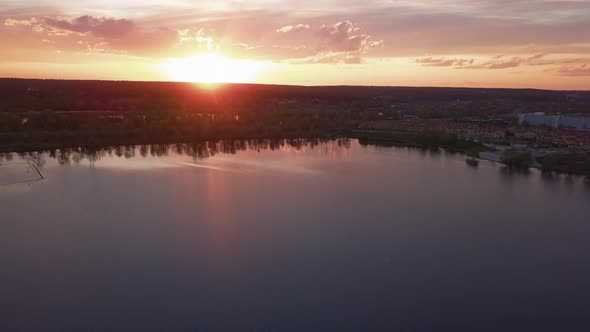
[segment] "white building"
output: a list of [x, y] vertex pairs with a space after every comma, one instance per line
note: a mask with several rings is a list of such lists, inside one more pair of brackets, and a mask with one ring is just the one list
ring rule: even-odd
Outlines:
[[534, 126], [542, 126], [542, 125], [553, 128], [562, 128], [585, 129], [590, 130], [590, 117], [582, 116], [549, 115], [545, 115], [545, 113], [539, 112], [535, 113], [523, 113], [518, 115], [518, 121], [519, 125], [528, 124]]
[[590, 117], [580, 116], [561, 116], [559, 120], [559, 126], [563, 128], [568, 128], [583, 129], [590, 130]]

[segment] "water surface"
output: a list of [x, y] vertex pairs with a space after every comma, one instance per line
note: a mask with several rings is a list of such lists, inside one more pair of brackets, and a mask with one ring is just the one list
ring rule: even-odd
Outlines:
[[[204, 146], [161, 146], [113, 149], [96, 154], [56, 152], [0, 159], [0, 172], [33, 181], [0, 186], [0, 330], [5, 331], [520, 331], [590, 331], [590, 186], [585, 178], [508, 172], [493, 162], [482, 162], [477, 169], [466, 165], [464, 156], [437, 151], [363, 146], [354, 141], [318, 143], [235, 143]], [[32, 160], [46, 179], [38, 180], [18, 170]]]

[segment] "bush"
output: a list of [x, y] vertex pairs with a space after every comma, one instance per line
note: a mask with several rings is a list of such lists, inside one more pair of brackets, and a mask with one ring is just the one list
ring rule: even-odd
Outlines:
[[503, 152], [501, 158], [501, 162], [510, 168], [524, 169], [528, 169], [532, 162], [532, 157], [530, 153], [531, 152], [514, 150], [510, 149]]
[[590, 155], [581, 153], [571, 153], [569, 154], [555, 154], [546, 156], [539, 159], [543, 171], [552, 172], [562, 172], [584, 174], [590, 174]]

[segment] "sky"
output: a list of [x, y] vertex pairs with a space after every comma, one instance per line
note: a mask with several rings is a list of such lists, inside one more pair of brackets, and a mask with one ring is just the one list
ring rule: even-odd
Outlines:
[[274, 0], [60, 0], [0, 0], [0, 77], [223, 82], [242, 82], [301, 85], [367, 85], [499, 87], [590, 90], [590, 0]]

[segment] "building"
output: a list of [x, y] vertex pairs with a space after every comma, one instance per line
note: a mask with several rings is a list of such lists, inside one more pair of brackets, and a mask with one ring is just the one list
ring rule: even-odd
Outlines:
[[563, 128], [567, 128], [582, 129], [590, 130], [590, 117], [580, 116], [560, 116], [559, 123], [559, 127]]
[[518, 121], [519, 125], [527, 124], [534, 126], [546, 126], [552, 128], [587, 129], [585, 130], [590, 130], [590, 117], [582, 116], [554, 115], [547, 115], [541, 112], [535, 113], [526, 113], [518, 114]]
[[553, 128], [559, 128], [559, 116], [549, 116], [542, 112], [537, 112], [535, 113], [526, 113], [518, 114], [518, 121], [519, 125], [527, 124], [533, 126], [545, 126]]

